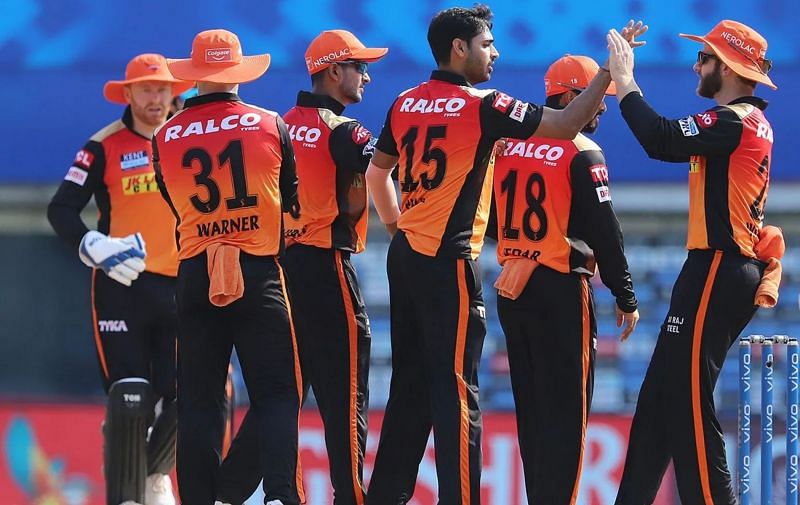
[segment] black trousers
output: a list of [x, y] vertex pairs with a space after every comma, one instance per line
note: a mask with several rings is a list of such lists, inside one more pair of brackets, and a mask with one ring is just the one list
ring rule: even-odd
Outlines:
[[427, 257], [414, 251], [402, 232], [397, 232], [390, 246], [388, 256], [391, 314], [392, 373], [389, 397], [367, 500], [370, 505], [406, 504], [412, 496], [418, 470], [430, 432], [433, 427], [440, 505], [476, 505], [480, 503], [481, 440], [482, 422], [479, 408], [477, 371], [486, 330], [485, 313], [477, 264], [471, 260]]
[[639, 396], [631, 431], [625, 466], [616, 504], [640, 505], [653, 503], [669, 461], [673, 460], [681, 502], [688, 504], [721, 505], [737, 503], [726, 461], [722, 430], [715, 411], [713, 392], [727, 352], [755, 313], [754, 298], [764, 267], [764, 263], [733, 253], [709, 250], [691, 250], [673, 289], [669, 312], [662, 326]]
[[130, 287], [122, 285], [95, 269], [92, 274], [92, 315], [95, 341], [105, 389], [118, 380], [133, 377], [139, 377], [148, 380], [156, 394], [167, 402], [175, 399], [177, 318], [175, 300], [176, 279], [144, 271]]
[[529, 503], [547, 505], [577, 504], [588, 417], [593, 390], [596, 334], [592, 292], [587, 276], [561, 273], [543, 266], [536, 269], [520, 297], [514, 300], [498, 296], [497, 307], [499, 318], [506, 337], [520, 448]]
[[142, 378], [148, 381], [154, 393], [153, 401], [161, 401], [162, 415], [151, 419], [152, 431], [147, 447], [147, 473], [169, 473], [175, 465], [174, 435], [175, 429], [174, 403], [176, 399], [176, 359], [177, 319], [175, 298], [176, 278], [145, 272], [129, 287], [121, 285], [95, 269], [92, 274], [92, 316], [95, 341], [104, 386], [106, 393], [114, 382], [128, 378]]
[[[367, 436], [368, 379], [370, 344], [369, 323], [356, 275], [348, 252], [302, 245], [292, 245], [281, 260], [286, 271], [305, 386], [313, 389], [323, 422], [335, 505], [363, 505], [365, 497], [362, 475]], [[225, 503], [240, 504], [253, 493], [261, 477], [253, 470], [258, 467], [258, 452], [252, 449], [257, 445], [252, 414], [248, 413], [222, 466], [218, 498]]]
[[298, 457], [298, 415], [302, 387], [294, 332], [281, 269], [275, 257], [257, 257], [242, 253], [240, 259], [245, 286], [242, 298], [225, 307], [212, 306], [208, 299], [207, 255], [202, 254], [181, 262], [178, 277], [177, 299], [179, 323], [178, 369], [178, 480], [182, 504], [191, 505], [213, 505], [217, 495], [218, 477], [225, 412], [225, 384], [232, 347], [236, 346], [257, 427], [261, 474], [267, 500], [280, 500], [286, 505], [298, 505], [303, 496]]

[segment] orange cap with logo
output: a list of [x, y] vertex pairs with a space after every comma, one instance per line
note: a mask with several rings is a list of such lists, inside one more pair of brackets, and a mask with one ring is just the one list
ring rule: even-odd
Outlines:
[[159, 54], [147, 53], [135, 57], [126, 65], [125, 79], [108, 81], [104, 86], [104, 97], [113, 103], [128, 104], [124, 94], [124, 88], [132, 83], [150, 81], [172, 83], [172, 95], [177, 96], [192, 88], [195, 83], [176, 79], [170, 74], [165, 57]]
[[236, 84], [249, 82], [255, 80], [265, 73], [270, 63], [270, 54], [244, 56], [239, 39], [234, 33], [221, 29], [214, 29], [201, 32], [195, 36], [192, 45], [191, 57], [187, 59], [167, 59], [167, 64], [172, 75], [179, 79], [224, 84]]
[[309, 74], [314, 74], [325, 69], [335, 62], [353, 60], [369, 63], [379, 60], [388, 52], [388, 48], [368, 48], [356, 37], [351, 32], [344, 30], [328, 30], [321, 33], [309, 45], [305, 54], [305, 60]]
[[777, 87], [767, 74], [770, 70], [772, 65], [771, 61], [766, 59], [767, 41], [756, 31], [744, 24], [730, 20], [721, 20], [706, 36], [701, 36], [682, 33], [678, 36], [706, 44], [713, 49], [717, 57], [725, 63], [733, 72], [746, 79], [764, 84], [775, 90]]
[[[596, 76], [599, 71], [599, 66], [592, 58], [585, 56], [566, 54], [551, 65], [546, 72], [544, 77], [546, 97], [559, 94], [569, 91], [581, 91], [587, 88], [592, 79]], [[615, 95], [617, 90], [613, 81], [606, 90], [606, 95]]]

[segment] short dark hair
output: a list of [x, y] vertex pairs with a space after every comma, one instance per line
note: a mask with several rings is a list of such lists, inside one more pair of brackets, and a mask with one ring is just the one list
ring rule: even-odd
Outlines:
[[324, 78], [325, 70], [325, 69], [322, 70], [310, 75], [312, 86], [316, 86], [321, 85], [322, 82]]
[[493, 15], [488, 5], [476, 4], [473, 8], [469, 9], [458, 7], [448, 9], [441, 11], [434, 16], [429, 26], [427, 38], [434, 58], [437, 64], [446, 64], [450, 62], [450, 55], [453, 39], [461, 39], [470, 42], [472, 38], [488, 29], [492, 29], [492, 21]]
[[556, 94], [555, 95], [547, 96], [545, 102], [545, 106], [554, 109], [562, 109], [565, 107], [561, 103], [562, 96], [567, 93], [567, 92]]

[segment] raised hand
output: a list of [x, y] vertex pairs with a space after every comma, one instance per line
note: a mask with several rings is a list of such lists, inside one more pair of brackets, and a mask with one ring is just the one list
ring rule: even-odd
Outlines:
[[631, 84], [635, 85], [633, 78], [634, 57], [631, 45], [616, 29], [611, 29], [607, 35], [607, 39], [609, 51], [609, 58], [608, 63], [611, 76], [617, 87], [619, 96], [620, 88], [628, 88]]
[[634, 20], [629, 20], [625, 27], [622, 28], [621, 33], [622, 37], [627, 41], [632, 48], [640, 47], [646, 44], [646, 41], [641, 41], [635, 39], [648, 31], [649, 27], [648, 25], [643, 24], [643, 21], [634, 22]]

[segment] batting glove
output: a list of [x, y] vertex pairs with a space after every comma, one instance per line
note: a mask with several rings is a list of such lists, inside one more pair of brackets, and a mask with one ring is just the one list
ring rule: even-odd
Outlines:
[[93, 230], [86, 233], [82, 239], [79, 248], [79, 256], [82, 262], [92, 268], [101, 269], [112, 279], [126, 286], [131, 286], [132, 282], [138, 278], [140, 272], [144, 271], [145, 267], [144, 259], [146, 255], [145, 244], [141, 234], [137, 233], [121, 238], [109, 237], [99, 232]]

